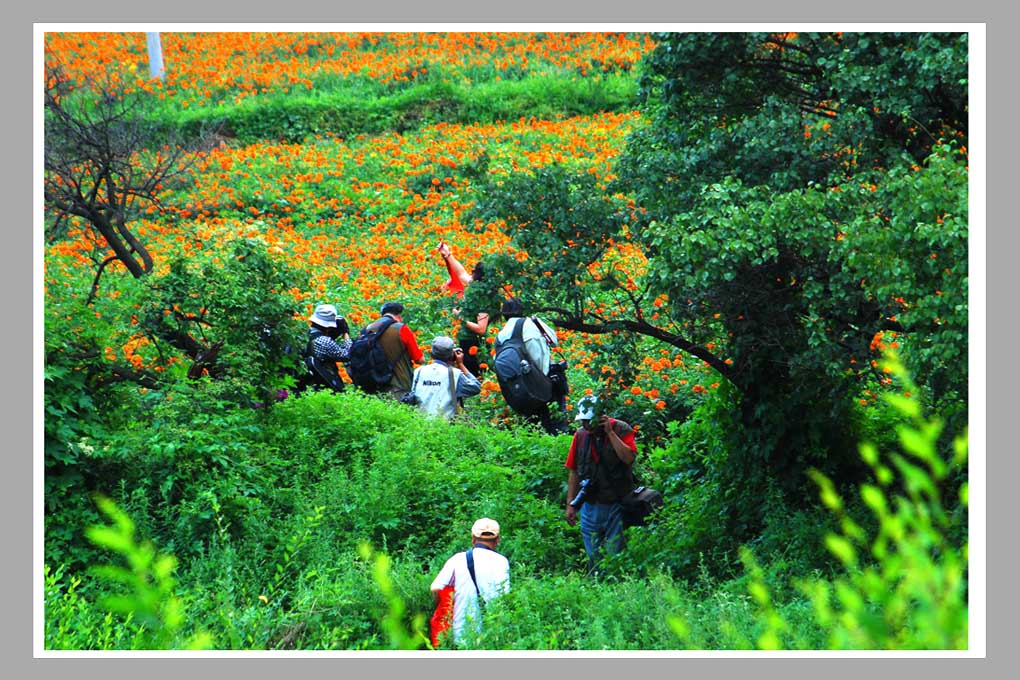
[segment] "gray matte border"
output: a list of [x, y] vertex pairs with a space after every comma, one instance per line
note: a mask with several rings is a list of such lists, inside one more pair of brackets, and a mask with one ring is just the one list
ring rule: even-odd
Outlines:
[[[1003, 138], [989, 139], [987, 175], [988, 224], [1012, 225], [1005, 210], [1014, 174], [1007, 165], [1017, 144], [1006, 119], [1016, 110], [1015, 75], [1006, 70], [1016, 58], [1006, 34], [1017, 11], [997, 2], [925, 2], [897, 3], [869, 1], [823, 6], [816, 2], [730, 2], [723, 6], [700, 3], [691, 9], [654, 0], [559, 2], [523, 0], [503, 4], [460, 1], [343, 3], [251, 1], [220, 9], [194, 0], [179, 0], [169, 6], [107, 1], [101, 8], [86, 3], [52, 0], [44, 6], [18, 4], [7, 12], [7, 38], [3, 45], [8, 88], [16, 84], [3, 115], [15, 133], [9, 135], [3, 186], [13, 213], [8, 230], [15, 242], [13, 260], [3, 270], [7, 304], [18, 331], [3, 337], [7, 357], [29, 357], [38, 339], [31, 336], [33, 271], [31, 231], [22, 225], [32, 222], [32, 175], [24, 169], [32, 157], [31, 126], [32, 79], [31, 75], [32, 23], [143, 22], [384, 22], [450, 24], [466, 22], [557, 23], [635, 23], [821, 21], [844, 22], [987, 22], [987, 131], [1004, 130]], [[1007, 394], [1007, 379], [1015, 377], [1010, 355], [1004, 351], [987, 353], [1005, 359], [988, 385], [987, 420], [988, 447], [1005, 452], [988, 462], [987, 539], [988, 617], [986, 627], [987, 660], [927, 659], [609, 659], [536, 657], [508, 666], [489, 659], [440, 659], [423, 664], [410, 659], [343, 658], [339, 659], [158, 659], [112, 658], [80, 660], [32, 659], [32, 485], [32, 460], [24, 452], [32, 447], [32, 403], [23, 396], [33, 384], [33, 366], [21, 359], [7, 362], [15, 378], [0, 411], [15, 440], [8, 448], [3, 503], [17, 550], [10, 544], [2, 567], [6, 589], [3, 648], [17, 676], [56, 677], [63, 675], [117, 677], [142, 673], [159, 677], [191, 672], [243, 674], [247, 677], [274, 677], [283, 671], [283, 661], [298, 661], [300, 673], [322, 675], [377, 673], [433, 676], [452, 672], [528, 672], [539, 663], [556, 673], [613, 676], [638, 671], [687, 675], [710, 674], [797, 677], [830, 676], [849, 677], [878, 670], [942, 675], [1001, 674], [1006, 665], [1016, 585], [1011, 575], [1016, 550], [1007, 554], [1003, 539], [1014, 536], [1015, 509], [1005, 503], [1007, 481], [1016, 478], [1016, 462], [1000, 425], [1014, 415]], [[1003, 348], [1016, 335], [1008, 318], [1013, 310], [1009, 239], [1006, 226], [989, 228], [987, 254], [988, 303], [986, 307], [1007, 312], [989, 320], [988, 344]]]

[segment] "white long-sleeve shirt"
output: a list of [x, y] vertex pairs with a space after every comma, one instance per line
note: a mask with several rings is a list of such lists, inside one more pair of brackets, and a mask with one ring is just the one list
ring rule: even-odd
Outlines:
[[[454, 641], [459, 644], [464, 640], [466, 626], [470, 621], [476, 631], [481, 631], [481, 619], [477, 593], [468, 568], [465, 552], [460, 552], [448, 559], [431, 585], [431, 589], [436, 591], [447, 585], [454, 585], [454, 600], [452, 626]], [[484, 601], [488, 602], [509, 590], [509, 564], [507, 558], [493, 550], [475, 547], [473, 553], [478, 588]]]

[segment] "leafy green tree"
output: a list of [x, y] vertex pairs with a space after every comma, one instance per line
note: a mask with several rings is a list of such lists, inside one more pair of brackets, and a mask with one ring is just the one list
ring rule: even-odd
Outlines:
[[235, 241], [227, 258], [196, 256], [171, 260], [168, 275], [149, 279], [141, 324], [158, 346], [163, 342], [173, 347], [185, 347], [194, 361], [188, 371], [189, 377], [196, 378], [206, 375], [219, 378], [230, 376], [251, 387], [252, 396], [269, 399], [275, 390], [286, 385], [286, 375], [294, 370], [300, 361], [305, 326], [295, 319], [298, 309], [288, 290], [307, 287], [307, 276], [293, 267], [282, 257], [269, 253], [264, 239], [250, 238]]
[[[733, 513], [751, 516], [764, 485], [779, 481], [793, 499], [802, 498], [808, 465], [847, 481], [866, 471], [848, 442], [854, 441], [854, 398], [889, 382], [872, 358], [879, 344], [903, 342], [908, 364], [941, 407], [965, 414], [966, 377], [967, 127], [967, 36], [956, 34], [747, 34], [663, 34], [644, 65], [641, 94], [649, 124], [631, 136], [612, 185], [603, 186], [590, 176], [555, 167], [489, 181], [476, 208], [485, 219], [503, 218], [522, 257], [512, 253], [489, 260], [499, 279], [528, 296], [533, 312], [551, 312], [557, 326], [587, 333], [648, 337], [674, 346], [703, 361], [737, 389], [739, 407], [728, 448]], [[645, 262], [625, 257], [625, 242], [640, 248]], [[619, 352], [622, 366], [636, 359], [633, 353]]]

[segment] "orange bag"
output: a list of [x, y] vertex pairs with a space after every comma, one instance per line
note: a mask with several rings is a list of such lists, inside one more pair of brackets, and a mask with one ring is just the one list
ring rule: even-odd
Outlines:
[[449, 629], [452, 624], [454, 586], [447, 584], [438, 594], [438, 600], [435, 611], [430, 620], [431, 640], [433, 647], [438, 649], [440, 646], [440, 634]]

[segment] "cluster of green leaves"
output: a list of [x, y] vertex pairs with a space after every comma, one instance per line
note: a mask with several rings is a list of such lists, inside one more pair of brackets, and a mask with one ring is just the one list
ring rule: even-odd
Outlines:
[[[502, 282], [524, 277], [535, 283], [525, 291], [529, 300], [545, 300], [558, 293], [555, 299], [564, 309], [564, 314], [581, 314], [590, 294], [575, 286], [564, 285], [564, 276], [543, 276], [554, 261], [558, 273], [574, 272], [566, 281], [581, 279], [590, 282], [586, 269], [601, 259], [610, 248], [609, 239], [618, 234], [630, 216], [621, 201], [603, 194], [594, 175], [572, 172], [559, 165], [536, 169], [533, 175], [516, 174], [506, 178], [492, 179], [478, 197], [477, 215], [484, 220], [510, 216], [507, 227], [516, 247], [529, 255], [522, 263], [514, 255], [498, 254], [486, 258], [485, 263], [492, 271], [489, 281]], [[465, 295], [479, 295], [469, 288]], [[611, 289], [611, 279], [602, 288]], [[492, 296], [488, 290], [482, 290], [483, 295]], [[491, 305], [496, 301], [485, 299]]]
[[[227, 258], [200, 254], [171, 260], [167, 275], [147, 278], [148, 295], [143, 303], [142, 328], [156, 341], [180, 347], [182, 338], [203, 338], [202, 348], [195, 357], [198, 364], [209, 364], [205, 372], [221, 377], [230, 376], [247, 385], [248, 398], [261, 401], [272, 398], [276, 390], [286, 386], [288, 373], [292, 375], [299, 364], [306, 328], [296, 320], [297, 304], [285, 291], [307, 286], [307, 276], [293, 267], [281, 256], [274, 256], [260, 237], [236, 240]], [[203, 360], [201, 355], [217, 346], [214, 359]]]
[[137, 540], [133, 521], [109, 499], [100, 496], [95, 502], [113, 525], [90, 526], [86, 532], [89, 539], [98, 546], [116, 554], [126, 562], [128, 566], [106, 565], [93, 567], [93, 572], [97, 577], [118, 584], [119, 592], [103, 596], [100, 605], [108, 611], [125, 616], [130, 627], [136, 627], [136, 632], [131, 642], [131, 649], [167, 649], [171, 648], [204, 649], [210, 647], [211, 639], [207, 633], [198, 632], [186, 639], [182, 635], [186, 620], [181, 600], [174, 595], [176, 585], [173, 573], [177, 561], [172, 555], [158, 554], [152, 543]]
[[[129, 483], [142, 507], [171, 499], [200, 504], [202, 488], [189, 485], [196, 479], [241, 462], [234, 427], [257, 432], [259, 412], [248, 407], [274, 401], [278, 390], [293, 386], [304, 338], [304, 327], [294, 321], [294, 303], [285, 292], [302, 279], [283, 262], [247, 240], [238, 240], [230, 258], [223, 262], [201, 255], [172, 263], [168, 274], [148, 276], [143, 283], [109, 277], [112, 295], [99, 297], [91, 308], [82, 306], [81, 292], [72, 287], [52, 289], [47, 311], [44, 400], [46, 409], [44, 451], [48, 538], [52, 548], [76, 546], [80, 559], [87, 560], [89, 549], [74, 538], [83, 523], [97, 518], [86, 492], [101, 490], [110, 494], [117, 485]], [[262, 490], [250, 477], [220, 492], [237, 504]], [[217, 385], [198, 386], [186, 377], [189, 372], [200, 379], [202, 367], [216, 378]], [[202, 410], [195, 399], [209, 400], [208, 406], [242, 405], [244, 409]], [[142, 363], [136, 366], [122, 352], [132, 343]]]
[[888, 169], [898, 164], [905, 150], [919, 164], [939, 138], [967, 133], [967, 35], [962, 33], [811, 33], [792, 35], [756, 33], [657, 34], [658, 47], [644, 63], [640, 94], [657, 123], [636, 141], [633, 170], [648, 172], [639, 193], [655, 200], [639, 201], [654, 213], [680, 211], [697, 202], [702, 186], [730, 175], [748, 186], [765, 185], [778, 192], [797, 190], [811, 183], [828, 185], [877, 165]]
[[[969, 643], [966, 514], [969, 498], [965, 472], [968, 446], [966, 432], [956, 437], [949, 457], [937, 447], [945, 422], [940, 416], [926, 416], [919, 398], [890, 394], [886, 398], [903, 422], [895, 427], [901, 452], [882, 455], [870, 441], [860, 446], [860, 455], [872, 471], [873, 479], [858, 486], [860, 501], [849, 507], [830, 478], [814, 470], [811, 475], [820, 488], [820, 498], [837, 524], [824, 535], [824, 544], [842, 566], [828, 578], [800, 576], [793, 580], [797, 591], [809, 599], [814, 631], [792, 621], [776, 597], [752, 550], [740, 550], [747, 574], [747, 587], [757, 606], [754, 638], [741, 637], [740, 647], [764, 649], [808, 649], [823, 646], [828, 649], [966, 649]], [[894, 353], [884, 359], [891, 372], [915, 395], [918, 390]], [[671, 620], [680, 637], [690, 640], [691, 628], [680, 614]], [[862, 521], [857, 512], [866, 510], [872, 516]], [[817, 631], [824, 631], [824, 641], [817, 638]]]
[[[861, 446], [861, 455], [874, 472], [876, 483], [860, 485], [860, 496], [877, 521], [877, 530], [869, 535], [848, 513], [831, 480], [819, 474], [813, 476], [821, 488], [821, 500], [840, 520], [840, 531], [826, 536], [827, 548], [840, 560], [848, 572], [831, 584], [815, 582], [807, 586], [821, 624], [830, 629], [829, 645], [833, 648], [935, 649], [960, 649], [968, 647], [968, 611], [966, 509], [969, 505], [968, 482], [962, 481], [969, 447], [966, 432], [954, 438], [952, 457], [947, 460], [937, 447], [945, 423], [941, 417], [926, 417], [918, 400], [890, 394], [888, 399], [909, 421], [897, 428], [902, 453], [883, 458], [872, 444]], [[916, 392], [904, 368], [893, 355], [886, 360], [895, 375]]]

